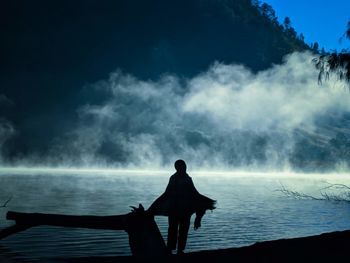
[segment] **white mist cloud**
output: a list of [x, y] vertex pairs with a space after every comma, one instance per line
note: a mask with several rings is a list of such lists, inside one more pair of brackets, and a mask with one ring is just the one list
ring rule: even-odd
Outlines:
[[[295, 154], [296, 131], [318, 132], [317, 121], [335, 113], [340, 114], [350, 112], [350, 95], [344, 88], [344, 83], [330, 81], [321, 86], [317, 84], [317, 72], [311, 62], [313, 56], [309, 53], [295, 53], [286, 57], [284, 63], [255, 74], [242, 65], [227, 65], [216, 63], [205, 72], [191, 79], [183, 80], [173, 76], [165, 76], [157, 81], [144, 81], [118, 71], [111, 74], [109, 79], [95, 84], [95, 89], [109, 93], [109, 99], [98, 105], [85, 105], [79, 108], [80, 123], [77, 128], [58, 140], [53, 148], [50, 159], [57, 163], [64, 162], [73, 165], [94, 165], [99, 164], [117, 166], [158, 167], [170, 164], [177, 158], [182, 158], [188, 161], [192, 167], [264, 167], [284, 168], [289, 165], [291, 155]], [[325, 138], [329, 140], [333, 132], [329, 132]]]
[[321, 87], [317, 85], [317, 72], [311, 64], [312, 55], [306, 53], [294, 53], [286, 58], [284, 64], [275, 66], [267, 70], [254, 75], [248, 70], [241, 66], [216, 64], [206, 73], [190, 81], [190, 91], [187, 95], [184, 109], [189, 112], [194, 112], [200, 115], [206, 115], [229, 129], [240, 129], [262, 131], [267, 131], [272, 129], [285, 130], [290, 130], [304, 126], [312, 127], [316, 117], [332, 109], [346, 111], [350, 110], [349, 97], [341, 88], [342, 83], [337, 83], [338, 87], [332, 89], [333, 82], [326, 83]]

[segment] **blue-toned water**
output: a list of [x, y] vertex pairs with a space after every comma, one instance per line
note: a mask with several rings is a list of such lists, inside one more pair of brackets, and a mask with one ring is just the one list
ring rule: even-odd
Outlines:
[[[319, 190], [331, 183], [342, 183], [350, 185], [350, 176], [326, 175], [286, 175], [252, 174], [190, 173], [197, 188], [200, 192], [218, 201], [216, 210], [207, 213], [203, 219], [201, 228], [195, 232], [191, 227], [188, 239], [187, 251], [245, 246], [261, 241], [319, 234], [325, 232], [350, 229], [350, 203], [312, 200], [298, 200], [288, 197], [277, 190], [283, 185], [288, 189], [319, 196]], [[127, 171], [111, 172], [87, 170], [83, 171], [57, 170], [0, 170], [0, 205], [10, 196], [14, 196], [5, 208], [0, 208], [0, 229], [13, 223], [4, 219], [8, 210], [28, 212], [56, 213], [82, 215], [90, 214], [99, 215], [127, 214], [130, 210], [129, 206], [141, 203], [147, 208], [155, 198], [163, 192], [167, 184], [171, 172], [133, 172]], [[52, 258], [73, 257], [130, 255], [127, 234], [123, 231], [110, 231], [39, 226], [0, 241], [0, 253], [4, 257], [21, 261]], [[156, 220], [165, 239], [167, 234], [167, 217], [157, 217]]]

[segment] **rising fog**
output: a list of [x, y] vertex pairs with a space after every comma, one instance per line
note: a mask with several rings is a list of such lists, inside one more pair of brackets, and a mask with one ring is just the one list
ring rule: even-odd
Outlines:
[[[248, 169], [281, 170], [299, 168], [305, 166], [302, 162], [309, 161], [315, 165], [311, 168], [317, 169], [317, 163], [324, 159], [323, 150], [330, 155], [332, 151], [330, 141], [341, 133], [348, 134], [346, 124], [340, 132], [333, 123], [344, 121], [344, 116], [350, 112], [350, 95], [344, 83], [333, 80], [317, 85], [318, 73], [311, 62], [314, 57], [311, 53], [295, 53], [286, 57], [283, 64], [275, 66], [255, 74], [242, 65], [215, 63], [206, 71], [190, 79], [185, 79], [170, 74], [162, 76], [156, 81], [139, 79], [120, 70], [111, 73], [109, 77], [86, 87], [95, 93], [103, 93], [106, 98], [101, 103], [82, 105], [76, 110], [80, 120], [75, 127], [53, 140], [47, 155], [21, 159], [17, 160], [17, 164], [31, 165], [78, 166], [90, 166], [141, 168], [156, 169], [172, 163], [179, 158], [186, 160], [193, 169]], [[13, 134], [15, 129], [3, 120], [0, 124], [0, 146]], [[337, 159], [331, 159], [332, 165], [337, 165]], [[304, 144], [312, 145], [304, 149]]]

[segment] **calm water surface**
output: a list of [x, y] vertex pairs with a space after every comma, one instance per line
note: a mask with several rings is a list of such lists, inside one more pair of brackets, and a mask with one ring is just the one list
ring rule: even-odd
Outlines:
[[[260, 241], [311, 235], [332, 231], [350, 229], [350, 203], [308, 200], [298, 200], [288, 197], [277, 191], [283, 185], [288, 188], [317, 196], [321, 188], [326, 186], [328, 182], [350, 184], [350, 176], [340, 178], [336, 176], [320, 177], [314, 175], [292, 176], [239, 174], [231, 175], [218, 174], [192, 173], [193, 181], [200, 192], [218, 201], [216, 210], [206, 213], [200, 229], [196, 231], [191, 228], [188, 240], [187, 251], [244, 246]], [[170, 173], [115, 172], [113, 173], [93, 172], [20, 172], [12, 173], [2, 171], [0, 175], [0, 204], [10, 196], [14, 196], [7, 208], [0, 208], [0, 229], [13, 223], [5, 219], [6, 211], [11, 210], [25, 212], [57, 213], [81, 215], [108, 215], [125, 214], [130, 211], [129, 206], [142, 203], [147, 209], [152, 201], [163, 192], [169, 179]], [[127, 234], [123, 231], [110, 231], [39, 226], [0, 241], [0, 253], [8, 258], [24, 261], [33, 261], [40, 259], [70, 257], [130, 255]], [[157, 217], [156, 220], [165, 240], [167, 235], [167, 217]]]

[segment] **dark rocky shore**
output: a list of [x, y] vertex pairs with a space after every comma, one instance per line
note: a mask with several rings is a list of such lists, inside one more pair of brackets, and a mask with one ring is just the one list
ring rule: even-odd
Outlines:
[[[33, 262], [82, 263], [90, 263], [97, 262], [101, 263], [146, 262], [228, 262], [267, 262], [271, 263], [276, 262], [346, 262], [350, 256], [350, 230], [326, 233], [320, 235], [288, 239], [282, 239], [271, 241], [259, 242], [249, 246], [237, 248], [220, 249], [187, 253], [179, 256], [173, 255], [167, 257], [147, 258], [138, 258], [131, 256], [101, 257], [59, 258], [42, 259]], [[6, 256], [2, 256], [0, 251], [0, 262], [21, 262]]]
[[283, 239], [256, 243], [250, 246], [235, 248], [212, 250], [188, 253], [180, 256], [174, 255], [163, 258], [146, 258], [124, 257], [102, 257], [74, 258], [58, 260], [57, 262], [83, 263], [96, 262], [185, 262], [295, 262], [345, 262], [350, 255], [350, 230], [346, 231], [326, 233], [320, 235], [289, 239]]

